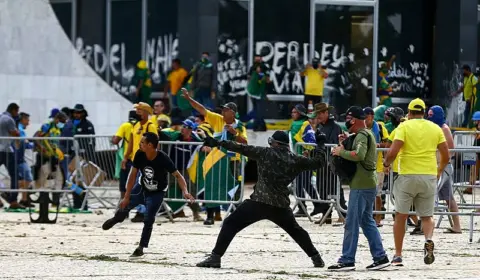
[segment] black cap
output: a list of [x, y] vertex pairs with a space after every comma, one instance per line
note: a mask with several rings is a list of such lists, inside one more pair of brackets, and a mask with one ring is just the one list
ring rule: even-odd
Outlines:
[[86, 111], [83, 105], [84, 104], [76, 104], [73, 109], [73, 111], [80, 112], [84, 112]]
[[236, 114], [237, 112], [237, 105], [233, 102], [229, 102], [221, 106], [222, 110], [223, 108], [228, 109], [229, 109], [235, 112]]
[[271, 139], [275, 141], [280, 144], [285, 145], [289, 145], [289, 139], [288, 134], [284, 131], [275, 131], [272, 136]]
[[350, 116], [357, 119], [361, 120], [365, 120], [366, 116], [364, 111], [361, 107], [357, 106], [352, 106], [347, 110], [346, 115], [346, 116]]
[[375, 114], [374, 110], [370, 107], [365, 107], [363, 110], [366, 116], [367, 115], [375, 115]]
[[298, 112], [299, 114], [303, 116], [307, 116], [307, 110], [303, 104], [298, 104], [294, 107]]

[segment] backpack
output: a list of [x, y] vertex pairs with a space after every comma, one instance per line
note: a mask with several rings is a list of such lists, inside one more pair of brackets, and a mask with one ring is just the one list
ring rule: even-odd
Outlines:
[[[329, 163], [330, 169], [335, 175], [339, 177], [342, 184], [349, 184], [353, 178], [356, 172], [357, 168], [357, 162], [351, 161], [343, 158], [339, 156], [330, 156]], [[354, 134], [346, 138], [342, 143], [346, 151], [347, 150], [353, 150], [353, 145], [355, 138], [358, 134]], [[371, 139], [370, 135], [367, 133], [362, 131], [361, 133], [367, 136], [367, 152], [370, 147], [370, 143]], [[363, 162], [359, 162], [366, 171], [373, 171], [377, 168], [370, 169], [365, 167]]]

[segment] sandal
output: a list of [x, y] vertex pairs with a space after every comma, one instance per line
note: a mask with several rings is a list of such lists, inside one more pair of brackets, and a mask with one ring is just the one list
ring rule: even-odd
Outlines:
[[445, 232], [444, 230], [444, 233], [451, 234], [462, 234], [461, 230], [460, 232], [456, 231], [452, 228], [447, 228]]

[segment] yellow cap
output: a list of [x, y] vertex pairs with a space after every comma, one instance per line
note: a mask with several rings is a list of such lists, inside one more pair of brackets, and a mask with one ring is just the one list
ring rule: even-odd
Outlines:
[[139, 102], [139, 103], [133, 105], [134, 110], [135, 109], [138, 109], [146, 111], [150, 116], [153, 112], [153, 108], [148, 104], [143, 102]]
[[426, 105], [425, 105], [424, 101], [419, 98], [416, 98], [410, 102], [408, 106], [408, 110], [415, 111], [421, 111], [426, 109]]

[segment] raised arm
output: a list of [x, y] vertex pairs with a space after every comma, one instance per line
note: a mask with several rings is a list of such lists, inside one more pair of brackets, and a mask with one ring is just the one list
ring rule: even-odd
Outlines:
[[182, 92], [183, 96], [190, 104], [193, 108], [201, 114], [201, 115], [206, 116], [207, 112], [207, 109], [201, 104], [196, 101], [189, 95], [188, 91], [184, 88], [182, 88]]
[[314, 150], [310, 151], [310, 157], [300, 156], [299, 157], [298, 162], [297, 160], [296, 165], [298, 168], [298, 172], [300, 172], [310, 170], [314, 170], [325, 167], [326, 161], [326, 150], [324, 149], [315, 148]]

